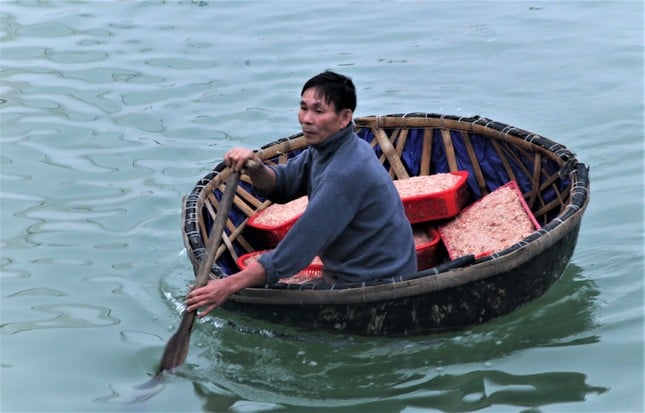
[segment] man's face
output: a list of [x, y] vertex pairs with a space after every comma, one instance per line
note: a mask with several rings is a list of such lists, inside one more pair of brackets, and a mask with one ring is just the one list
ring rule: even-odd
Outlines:
[[348, 125], [352, 117], [352, 111], [348, 109], [344, 109], [340, 113], [336, 113], [336, 109], [333, 103], [326, 103], [322, 95], [317, 88], [309, 88], [301, 95], [300, 109], [298, 113], [298, 120], [301, 125], [304, 136], [308, 144], [313, 145], [319, 144]]

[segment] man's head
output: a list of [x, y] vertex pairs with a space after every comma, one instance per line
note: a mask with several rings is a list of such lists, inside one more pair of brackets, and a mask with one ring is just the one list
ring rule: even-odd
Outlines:
[[316, 88], [321, 95], [326, 104], [334, 104], [336, 112], [340, 112], [343, 109], [349, 109], [354, 113], [357, 101], [355, 88], [351, 79], [343, 75], [328, 70], [309, 79], [304, 85], [301, 92], [301, 97], [307, 89]]
[[330, 71], [326, 71], [315, 76], [306, 82], [301, 93], [300, 109], [298, 115], [298, 119], [302, 127], [304, 135], [309, 144], [315, 145], [323, 142], [328, 138], [350, 124], [353, 117], [353, 112], [356, 106], [356, 97], [355, 88], [352, 81], [347, 77]]

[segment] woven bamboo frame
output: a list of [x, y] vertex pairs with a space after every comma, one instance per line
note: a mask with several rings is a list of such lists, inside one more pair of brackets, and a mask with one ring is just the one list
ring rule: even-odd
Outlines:
[[[379, 158], [393, 179], [405, 179], [411, 175], [401, 156], [411, 129], [423, 130], [423, 149], [420, 162], [420, 175], [431, 174], [433, 161], [430, 149], [438, 135], [441, 139], [450, 171], [459, 170], [455, 149], [456, 142], [465, 148], [476, 183], [482, 195], [488, 193], [487, 178], [481, 167], [479, 155], [471, 142], [474, 136], [488, 138], [500, 158], [506, 174], [514, 179], [517, 170], [531, 181], [530, 189], [523, 192], [523, 196], [542, 228], [519, 243], [467, 267], [451, 269], [440, 277], [420, 277], [404, 280], [341, 287], [332, 291], [306, 289], [254, 288], [246, 289], [232, 298], [241, 302], [268, 302], [287, 304], [362, 303], [408, 296], [458, 285], [492, 276], [499, 272], [521, 264], [543, 252], [573, 229], [577, 229], [589, 199], [587, 170], [566, 147], [540, 135], [485, 118], [475, 117], [466, 118], [424, 113], [362, 117], [354, 119], [357, 130], [370, 129], [374, 136], [371, 145], [381, 153]], [[219, 205], [218, 196], [230, 171], [221, 164], [202, 179], [184, 202], [184, 241], [194, 268], [198, 267], [209, 232], [207, 222], [215, 219]], [[229, 219], [223, 245], [218, 252], [218, 257], [225, 253], [237, 260], [240, 248], [244, 252], [254, 251], [254, 247], [244, 234], [248, 218], [271, 203], [262, 201], [246, 189], [239, 187], [233, 203], [247, 218], [236, 224]], [[285, 163], [290, 153], [303, 149], [307, 146], [302, 134], [297, 134], [262, 147], [258, 154], [263, 161], [269, 163]], [[558, 167], [555, 173], [547, 171], [541, 166], [547, 163]], [[550, 200], [546, 201], [543, 195], [548, 191], [556, 195]], [[570, 180], [569, 186], [561, 187], [562, 179]], [[242, 181], [249, 183], [248, 177], [242, 175]]]

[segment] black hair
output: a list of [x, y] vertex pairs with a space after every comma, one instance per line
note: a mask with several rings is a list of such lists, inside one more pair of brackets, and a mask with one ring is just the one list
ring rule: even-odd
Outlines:
[[301, 92], [301, 97], [305, 91], [311, 88], [317, 88], [320, 93], [327, 104], [333, 103], [337, 113], [345, 109], [349, 109], [354, 113], [357, 101], [355, 87], [352, 81], [349, 77], [328, 70], [309, 79], [304, 85]]

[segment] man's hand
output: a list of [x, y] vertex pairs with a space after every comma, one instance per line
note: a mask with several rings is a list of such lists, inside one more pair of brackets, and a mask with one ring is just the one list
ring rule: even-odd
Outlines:
[[217, 307], [221, 305], [230, 295], [234, 293], [230, 288], [227, 281], [227, 277], [222, 279], [210, 280], [202, 287], [194, 289], [188, 294], [186, 301], [187, 311], [196, 311], [200, 308], [205, 307], [203, 310], [198, 312], [198, 317], [202, 318], [208, 314]]
[[245, 148], [240, 147], [231, 149], [224, 154], [224, 161], [226, 165], [234, 171], [240, 171], [244, 170], [250, 178], [254, 187], [266, 193], [272, 192], [274, 188], [276, 180], [276, 176], [274, 171], [263, 163], [255, 151]]
[[243, 270], [227, 277], [209, 280], [207, 284], [202, 287], [193, 289], [187, 296], [186, 301], [186, 310], [190, 312], [204, 307], [205, 308], [196, 315], [201, 318], [207, 315], [213, 310], [222, 304], [233, 294], [245, 288], [266, 283], [266, 273], [263, 266], [259, 262], [254, 262]]
[[245, 148], [233, 148], [224, 155], [224, 163], [235, 172], [241, 172], [243, 168], [256, 169], [262, 165], [262, 162], [253, 150]]

